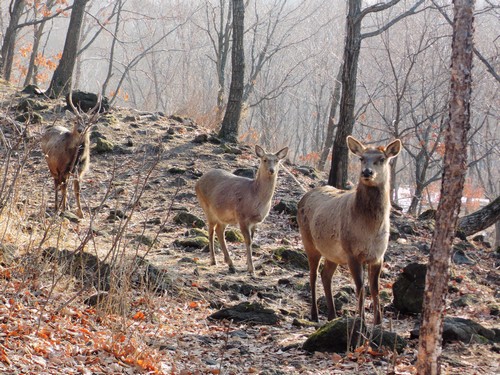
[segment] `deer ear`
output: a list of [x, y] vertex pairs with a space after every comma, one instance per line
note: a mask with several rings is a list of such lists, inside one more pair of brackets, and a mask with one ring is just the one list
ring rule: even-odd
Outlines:
[[388, 158], [392, 158], [397, 156], [400, 153], [402, 146], [401, 140], [397, 139], [388, 145], [387, 145], [385, 149], [385, 153]]
[[358, 156], [360, 156], [364, 153], [365, 149], [365, 146], [360, 142], [352, 136], [348, 136], [346, 140], [347, 140], [347, 143], [348, 147], [352, 153]]
[[288, 152], [289, 149], [290, 148], [286, 147], [282, 149], [275, 154], [280, 160], [285, 158]]
[[265, 150], [264, 152], [263, 148], [258, 145], [256, 145], [255, 148], [255, 152], [258, 157], [261, 158], [265, 155]]

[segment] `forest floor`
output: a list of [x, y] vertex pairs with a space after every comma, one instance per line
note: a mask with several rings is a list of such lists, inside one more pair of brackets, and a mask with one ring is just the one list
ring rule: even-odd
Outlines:
[[[39, 146], [39, 139], [44, 127], [53, 123], [64, 124], [61, 102], [38, 100], [50, 107], [40, 112], [44, 123], [27, 125], [28, 132], [21, 137], [17, 131], [25, 126], [12, 124], [13, 108], [21, 98], [11, 87], [0, 84], [0, 124], [3, 130], [1, 170], [4, 182], [0, 195], [0, 246], [4, 257], [0, 271], [0, 373], [5, 374], [125, 374], [148, 373], [173, 374], [415, 374], [417, 340], [408, 338], [420, 316], [398, 314], [392, 306], [392, 285], [400, 272], [409, 262], [426, 262], [432, 233], [417, 221], [404, 215], [396, 220], [406, 221], [415, 231], [390, 243], [381, 279], [385, 308], [383, 325], [408, 340], [408, 347], [400, 355], [389, 350], [375, 352], [363, 347], [351, 353], [307, 353], [300, 347], [316, 328], [297, 325], [293, 321], [309, 318], [310, 297], [307, 269], [294, 267], [273, 256], [278, 249], [302, 250], [301, 240], [296, 227], [288, 215], [272, 211], [256, 232], [254, 257], [256, 276], [247, 275], [244, 244], [228, 243], [237, 272], [230, 274], [219, 251], [216, 255], [219, 264], [211, 267], [206, 250], [176, 246], [176, 240], [185, 239], [190, 228], [172, 221], [176, 214], [184, 210], [205, 219], [194, 193], [194, 184], [201, 174], [214, 167], [232, 171], [238, 168], [257, 167], [258, 161], [251, 146], [227, 146], [211, 142], [193, 142], [194, 138], [210, 133], [188, 119], [116, 108], [93, 128], [94, 136], [114, 143], [114, 151], [103, 153], [91, 152], [91, 168], [82, 181], [82, 201], [86, 217], [80, 221], [53, 215], [53, 183]], [[487, 244], [474, 242], [467, 255], [474, 260], [474, 265], [452, 265], [453, 287], [446, 300], [448, 315], [473, 319], [488, 328], [498, 327], [499, 316], [492, 313], [492, 306], [498, 305], [499, 278], [494, 251]], [[97, 292], [42, 256], [49, 246], [74, 252], [85, 251], [115, 265], [114, 273], [130, 274], [138, 256], [167, 271], [171, 288], [159, 294], [140, 281], [112, 284], [107, 305], [88, 306], [84, 301]], [[494, 374], [500, 372], [499, 345], [456, 342], [444, 345], [442, 356], [443, 374]], [[327, 176], [286, 163], [280, 171], [274, 202], [285, 200], [298, 201], [305, 189], [319, 185]], [[256, 301], [275, 311], [280, 319], [276, 325], [261, 325], [212, 320], [207, 318], [222, 307], [232, 306], [244, 301]], [[333, 277], [334, 293], [341, 287], [354, 285], [347, 270], [341, 267]], [[452, 302], [464, 295], [475, 295], [478, 302], [462, 307], [452, 307]], [[354, 314], [356, 303], [354, 297], [345, 306], [344, 314]], [[372, 321], [370, 306], [367, 302], [367, 321]], [[324, 313], [319, 320], [326, 322]]]

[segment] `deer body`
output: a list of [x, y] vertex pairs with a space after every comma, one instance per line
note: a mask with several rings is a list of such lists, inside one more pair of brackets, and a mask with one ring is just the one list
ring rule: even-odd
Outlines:
[[[73, 184], [76, 202], [78, 207], [77, 216], [81, 218], [83, 217], [80, 200], [80, 179], [88, 169], [90, 156], [90, 144], [88, 128], [84, 129], [76, 122], [72, 130], [66, 128], [61, 126], [54, 126], [47, 129], [42, 137], [41, 144], [42, 150], [44, 154], [51, 174], [54, 180], [55, 194], [55, 208], [56, 212], [61, 206], [62, 210], [66, 210], [67, 192], [67, 184], [70, 176], [74, 175], [74, 179]], [[58, 190], [61, 189], [62, 200], [59, 206], [58, 201]]]
[[209, 246], [212, 265], [216, 264], [214, 249], [214, 233], [216, 234], [223, 252], [225, 261], [228, 265], [230, 271], [234, 273], [234, 266], [227, 250], [224, 234], [227, 224], [238, 224], [244, 238], [247, 251], [247, 271], [253, 274], [254, 270], [252, 259], [252, 241], [256, 225], [264, 220], [270, 211], [272, 197], [275, 190], [280, 161], [286, 156], [289, 148], [285, 148], [274, 154], [267, 154], [260, 146], [256, 146], [255, 151], [261, 161], [255, 180], [235, 175], [226, 171], [219, 169], [210, 170], [199, 179], [195, 186], [196, 194], [207, 219], [209, 236]]
[[298, 205], [298, 221], [302, 239], [309, 263], [312, 301], [311, 318], [317, 322], [316, 282], [319, 263], [322, 257], [326, 260], [321, 276], [326, 296], [329, 320], [335, 317], [331, 285], [332, 276], [338, 265], [347, 265], [356, 284], [359, 312], [363, 314], [364, 306], [363, 266], [368, 265], [369, 284], [374, 306], [375, 324], [381, 323], [378, 293], [379, 277], [383, 262], [383, 257], [389, 241], [390, 187], [390, 169], [389, 160], [398, 155], [402, 144], [398, 139], [385, 147], [373, 148], [364, 146], [352, 137], [347, 137], [349, 149], [360, 158], [362, 166], [359, 182], [355, 191], [344, 191], [328, 186], [319, 187], [305, 194]]

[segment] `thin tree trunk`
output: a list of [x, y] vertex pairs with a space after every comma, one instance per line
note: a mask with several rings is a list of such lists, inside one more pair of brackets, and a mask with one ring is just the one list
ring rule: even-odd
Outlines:
[[244, 75], [245, 70], [243, 38], [244, 30], [244, 17], [245, 9], [243, 0], [233, 0], [233, 32], [232, 55], [232, 75], [228, 102], [225, 114], [219, 134], [221, 138], [231, 142], [237, 142], [241, 115], [243, 103]]
[[79, 44], [82, 25], [85, 12], [85, 8], [88, 0], [75, 0], [73, 6], [62, 56], [58, 66], [53, 75], [48, 91], [48, 95], [51, 97], [56, 98], [64, 94], [69, 93], [71, 87], [72, 77], [76, 61]]
[[423, 322], [421, 326], [417, 362], [417, 373], [423, 375], [441, 373], [440, 364], [442, 326], [449, 275], [449, 267], [452, 244], [455, 233], [465, 178], [467, 153], [467, 135], [470, 125], [471, 78], [473, 48], [472, 38], [473, 32], [473, 20], [474, 0], [454, 0], [455, 19], [453, 26], [453, 34], [451, 68], [451, 90], [449, 112], [449, 121], [446, 134], [446, 147], [444, 159], [444, 168], [442, 180], [441, 196], [436, 215], [436, 227], [431, 245], [424, 298]]
[[12, 6], [9, 11], [10, 15], [10, 19], [9, 24], [5, 32], [0, 55], [0, 75], [7, 81], [9, 81], [11, 77], [14, 55], [17, 31], [18, 25], [25, 6], [25, 0], [16, 0], [10, 5]]
[[329, 113], [326, 136], [325, 137], [325, 141], [318, 165], [318, 170], [324, 170], [324, 168], [334, 140], [335, 120], [337, 108], [339, 106], [341, 87], [341, 80], [343, 68], [343, 64], [341, 64], [338, 71], [331, 100], [330, 113]]

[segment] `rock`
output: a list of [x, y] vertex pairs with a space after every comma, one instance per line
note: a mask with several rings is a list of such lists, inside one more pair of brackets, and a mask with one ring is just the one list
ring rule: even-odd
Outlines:
[[226, 241], [232, 242], [235, 243], [240, 243], [244, 242], [244, 238], [240, 231], [239, 230], [231, 229], [230, 229], [225, 231], [225, 237]]
[[278, 260], [286, 264], [295, 268], [303, 269], [304, 270], [308, 270], [309, 268], [307, 257], [304, 252], [300, 251], [293, 250], [286, 247], [281, 247], [273, 251], [273, 257]]
[[209, 316], [210, 319], [219, 320], [225, 319], [234, 321], [235, 322], [241, 322], [254, 324], [273, 325], [277, 324], [280, 320], [275, 311], [271, 309], [265, 308], [262, 304], [258, 303], [243, 302], [235, 306], [223, 309]]
[[195, 143], [201, 144], [202, 143], [208, 142], [209, 137], [208, 136], [207, 134], [200, 134], [196, 136], [195, 136], [192, 142]]
[[197, 236], [199, 237], [195, 237], [183, 239], [178, 239], [174, 241], [174, 245], [185, 248], [190, 249], [201, 249], [208, 245], [209, 243], [208, 238], [203, 236]]
[[467, 246], [462, 244], [458, 244], [453, 248], [454, 250], [452, 257], [452, 261], [456, 264], [461, 265], [474, 265], [477, 263], [468, 257], [464, 251], [467, 247]]
[[202, 228], [205, 226], [205, 222], [201, 219], [194, 215], [184, 211], [180, 211], [173, 219], [174, 223], [175, 223], [179, 225], [185, 225], [191, 227], [198, 228]]
[[38, 87], [38, 86], [31, 84], [29, 84], [20, 92], [31, 95], [43, 95], [44, 93], [45, 92]]
[[130, 306], [126, 300], [120, 295], [115, 293], [103, 292], [99, 292], [84, 300], [84, 304], [95, 307], [101, 311], [105, 312], [108, 314], [127, 315], [129, 311]]
[[372, 335], [366, 326], [363, 326], [363, 335], [360, 335], [361, 327], [361, 318], [342, 317], [333, 320], [320, 328], [307, 339], [303, 345], [303, 349], [310, 352], [320, 351], [321, 352], [333, 352], [342, 353], [348, 350], [354, 350], [358, 343], [363, 343], [366, 337], [373, 337], [369, 344], [375, 348], [386, 347], [392, 349], [396, 349], [399, 353], [407, 346], [406, 341], [394, 333], [384, 331], [376, 327]]
[[[99, 97], [98, 95], [93, 93], [74, 90], [71, 95], [71, 99], [74, 107], [84, 112], [88, 112], [93, 109], [97, 105]], [[109, 100], [105, 97], [101, 97], [100, 107], [97, 109], [100, 114], [109, 110]], [[66, 96], [67, 110], [73, 111], [69, 102], [70, 96], [69, 92]]]
[[46, 104], [41, 102], [30, 98], [24, 98], [26, 99], [22, 99], [16, 107], [17, 110], [21, 112], [26, 112], [39, 111], [44, 110], [49, 108], [50, 107]]
[[153, 246], [155, 240], [149, 236], [145, 235], [139, 235], [134, 238], [134, 241], [140, 243], [149, 247]]
[[297, 166], [299, 167], [295, 168], [296, 171], [301, 173], [306, 176], [310, 177], [314, 179], [318, 177], [318, 175], [317, 171], [313, 168], [308, 166]]
[[248, 178], [253, 179], [255, 178], [256, 170], [252, 168], [238, 168], [232, 173], [235, 175]]
[[41, 124], [43, 121], [43, 116], [36, 112], [26, 112], [21, 114], [16, 117], [16, 121], [21, 122], [23, 122], [29, 124]]
[[168, 172], [172, 174], [184, 174], [186, 173], [186, 169], [178, 167], [172, 167], [168, 169]]
[[422, 309], [425, 286], [426, 268], [426, 264], [410, 263], [404, 268], [402, 273], [398, 277], [396, 281], [393, 285], [394, 306], [401, 312], [406, 313], [421, 313]]
[[434, 220], [436, 215], [436, 210], [434, 209], [429, 209], [423, 212], [418, 216], [418, 220]]
[[105, 139], [105, 138], [100, 137], [95, 139], [96, 143], [95, 148], [94, 146], [94, 151], [101, 154], [104, 153], [112, 152], [113, 151], [115, 147], [113, 143]]
[[276, 204], [273, 208], [273, 210], [278, 212], [279, 213], [284, 213], [292, 216], [296, 216], [298, 211], [297, 206], [298, 206], [298, 202], [296, 201], [281, 199], [279, 203]]
[[479, 302], [479, 299], [473, 295], [469, 294], [466, 294], [455, 300], [451, 303], [451, 306], [456, 308], [460, 307], [464, 307], [471, 306]]
[[[443, 343], [458, 341], [460, 341], [468, 344], [472, 342], [485, 344], [498, 340], [495, 330], [488, 329], [477, 323], [471, 320], [457, 317], [445, 317], [443, 321], [443, 331], [442, 335]], [[411, 338], [419, 338], [419, 327], [418, 327], [411, 331]]]
[[170, 292], [168, 293], [176, 292], [177, 288], [174, 283], [172, 275], [166, 269], [162, 269], [148, 262], [144, 272], [144, 279], [151, 290], [160, 295], [164, 294], [164, 292]]
[[191, 236], [195, 237], [200, 236], [208, 238], [208, 232], [205, 230], [197, 228], [192, 228], [188, 230], [185, 235], [187, 236]]

